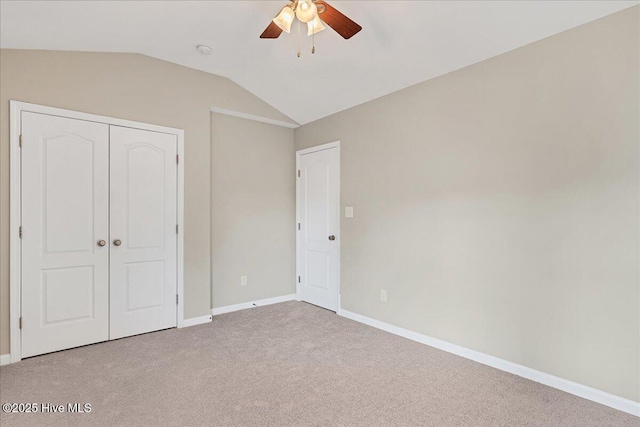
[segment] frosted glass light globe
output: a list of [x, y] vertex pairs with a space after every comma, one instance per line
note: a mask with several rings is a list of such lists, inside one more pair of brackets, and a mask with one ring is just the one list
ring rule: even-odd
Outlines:
[[290, 6], [285, 6], [280, 12], [273, 20], [274, 23], [284, 31], [288, 33], [290, 32], [291, 25], [295, 16], [293, 11]]
[[304, 23], [307, 23], [313, 20], [317, 15], [317, 8], [315, 4], [310, 0], [299, 0], [296, 10], [296, 15], [299, 20]]

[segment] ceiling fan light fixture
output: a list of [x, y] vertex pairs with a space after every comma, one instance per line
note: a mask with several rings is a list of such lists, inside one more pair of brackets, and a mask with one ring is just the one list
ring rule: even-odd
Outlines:
[[[284, 32], [290, 33], [291, 26], [296, 19], [301, 23], [307, 23], [307, 35], [312, 37], [312, 48], [311, 52], [315, 54], [315, 34], [324, 30], [328, 26], [334, 30], [345, 39], [349, 39], [362, 30], [362, 27], [346, 16], [331, 6], [324, 0], [289, 0], [289, 4], [280, 10], [278, 14], [269, 24], [260, 36], [260, 39], [276, 39]], [[298, 58], [300, 55], [300, 38], [302, 30], [298, 24], [297, 34]]]
[[284, 7], [279, 13], [272, 21], [280, 28], [285, 32], [290, 33], [290, 29], [295, 16], [293, 9], [288, 5]]
[[317, 33], [325, 29], [325, 27], [322, 23], [322, 22], [318, 16], [316, 16], [313, 20], [307, 23], [308, 28], [308, 32], [307, 35], [312, 35]]
[[317, 8], [315, 4], [310, 0], [299, 0], [296, 9], [296, 16], [301, 22], [306, 23], [313, 21], [317, 16]]

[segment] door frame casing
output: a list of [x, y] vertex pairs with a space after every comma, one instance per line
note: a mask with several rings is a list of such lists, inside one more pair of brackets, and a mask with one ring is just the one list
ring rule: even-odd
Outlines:
[[18, 101], [10, 100], [10, 225], [9, 253], [10, 259], [9, 265], [10, 275], [10, 363], [21, 361], [21, 334], [20, 325], [22, 293], [21, 284], [21, 240], [19, 234], [19, 228], [22, 222], [21, 179], [21, 150], [20, 146], [21, 118], [22, 112], [30, 112], [132, 128], [175, 135], [177, 139], [177, 152], [179, 160], [177, 166], [177, 223], [178, 227], [177, 242], [177, 292], [178, 296], [177, 313], [177, 328], [186, 326], [184, 318], [184, 130], [156, 125], [63, 109]]
[[337, 149], [338, 166], [337, 170], [338, 194], [338, 214], [337, 218], [339, 238], [338, 237], [337, 276], [337, 314], [341, 314], [341, 272], [340, 268], [341, 258], [341, 243], [342, 239], [341, 228], [341, 217], [342, 213], [341, 206], [341, 182], [340, 178], [341, 172], [341, 159], [340, 140], [331, 142], [296, 151], [296, 168], [295, 172], [296, 186], [296, 220], [294, 225], [296, 236], [296, 270], [294, 280], [296, 291], [296, 300], [301, 302], [301, 291], [298, 279], [301, 273], [300, 262], [300, 231], [297, 226], [300, 221], [300, 177], [296, 174], [300, 169], [301, 156], [312, 153], [332, 149]]

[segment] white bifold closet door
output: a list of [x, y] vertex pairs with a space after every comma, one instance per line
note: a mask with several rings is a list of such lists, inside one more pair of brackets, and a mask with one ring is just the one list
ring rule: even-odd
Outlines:
[[110, 126], [111, 192], [110, 207], [111, 251], [110, 275], [111, 315], [110, 339], [112, 339], [176, 326], [177, 320], [177, 235], [176, 231], [177, 217], [177, 141], [176, 136], [167, 134], [122, 127]]
[[37, 113], [23, 112], [21, 119], [22, 149], [22, 263], [21, 268], [22, 298], [22, 357], [26, 357], [176, 326], [177, 322], [177, 167], [176, 163], [177, 137], [173, 135]]

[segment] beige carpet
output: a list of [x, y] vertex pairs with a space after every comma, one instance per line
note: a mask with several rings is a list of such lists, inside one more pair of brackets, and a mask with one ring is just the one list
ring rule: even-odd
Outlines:
[[574, 396], [360, 324], [305, 303], [289, 302], [214, 317], [213, 323], [179, 330], [173, 329], [70, 350], [28, 359], [20, 363], [0, 368], [0, 401], [7, 402], [91, 403], [92, 412], [83, 414], [0, 414], [0, 424], [4, 427], [17, 425], [182, 426], [385, 426], [389, 425], [410, 426], [640, 426], [640, 419]]

